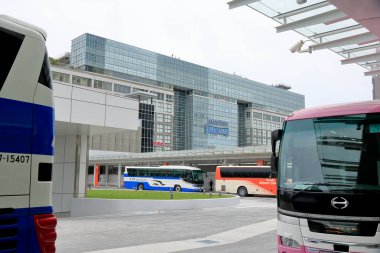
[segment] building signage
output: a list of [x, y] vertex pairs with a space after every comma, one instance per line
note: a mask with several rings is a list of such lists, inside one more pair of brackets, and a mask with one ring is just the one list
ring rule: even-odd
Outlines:
[[220, 135], [224, 136], [228, 136], [229, 134], [228, 122], [222, 120], [218, 120], [207, 118], [207, 125], [205, 125], [205, 133], [207, 134]]
[[205, 133], [208, 134], [220, 135], [227, 136], [229, 135], [229, 128], [224, 128], [216, 127], [208, 125], [206, 125], [205, 128]]
[[164, 146], [164, 143], [159, 141], [154, 141], [153, 144], [153, 146], [160, 147], [160, 146]]
[[226, 126], [226, 127], [228, 126], [228, 122], [226, 121], [221, 120], [217, 120], [209, 118], [207, 118], [207, 123], [208, 125], [221, 126]]

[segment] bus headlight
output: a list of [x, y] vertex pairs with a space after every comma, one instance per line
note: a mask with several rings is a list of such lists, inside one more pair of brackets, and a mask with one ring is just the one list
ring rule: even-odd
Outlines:
[[289, 237], [280, 236], [281, 242], [282, 245], [285, 246], [295, 248], [299, 248], [299, 243], [295, 240], [288, 238]]

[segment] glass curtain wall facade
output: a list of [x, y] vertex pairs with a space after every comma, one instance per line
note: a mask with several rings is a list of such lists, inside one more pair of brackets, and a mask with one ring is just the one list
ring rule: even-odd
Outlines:
[[186, 110], [185, 106], [186, 92], [181, 90], [176, 90], [175, 88], [174, 93], [174, 113], [173, 122], [174, 120], [173, 129], [173, 150], [185, 150], [186, 126]]
[[[71, 61], [71, 66], [82, 70], [95, 72], [149, 85], [161, 87], [174, 90], [173, 105], [164, 105], [163, 110], [174, 112], [172, 130], [163, 126], [162, 132], [169, 131], [173, 134], [173, 150], [194, 149], [211, 149], [247, 145], [245, 129], [245, 123], [246, 119], [241, 106], [247, 105], [251, 108], [266, 111], [275, 112], [284, 116], [305, 106], [304, 96], [287, 90], [253, 81], [239, 76], [226, 73], [191, 63], [172, 57], [166, 56], [118, 42], [89, 34], [84, 34], [72, 40]], [[155, 104], [155, 113], [159, 112], [160, 105]]]
[[154, 122], [154, 105], [149, 104], [145, 103], [139, 103], [139, 119], [141, 120], [142, 136], [141, 141], [142, 139], [141, 146], [141, 151], [142, 153], [147, 152], [153, 152], [153, 144]]

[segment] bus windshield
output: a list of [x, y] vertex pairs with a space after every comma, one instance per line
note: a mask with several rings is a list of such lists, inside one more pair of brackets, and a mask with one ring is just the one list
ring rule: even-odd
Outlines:
[[[339, 190], [380, 191], [380, 114], [361, 114], [357, 115], [288, 121], [285, 126], [284, 131], [284, 135], [281, 143], [279, 167], [279, 185], [281, 189], [310, 190], [321, 190], [326, 191]], [[310, 187], [312, 185], [317, 187]]]
[[200, 184], [198, 185], [203, 185], [203, 180], [204, 182], [203, 178], [204, 174], [203, 171], [199, 170], [194, 170], [193, 173], [193, 182], [191, 183]]

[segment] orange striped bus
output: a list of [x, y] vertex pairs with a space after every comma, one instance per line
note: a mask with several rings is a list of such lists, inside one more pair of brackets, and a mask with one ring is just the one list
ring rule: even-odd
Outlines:
[[270, 166], [217, 166], [216, 170], [215, 179], [215, 187], [216, 191], [222, 191], [222, 192], [238, 194], [240, 196], [247, 196], [248, 194], [276, 196], [277, 192], [276, 187], [276, 178], [272, 176]]

